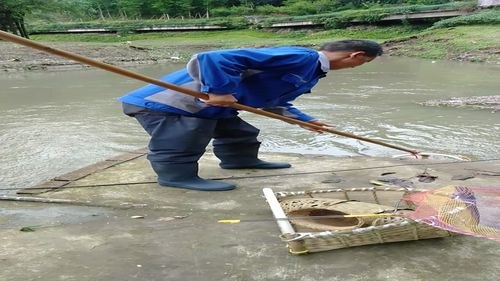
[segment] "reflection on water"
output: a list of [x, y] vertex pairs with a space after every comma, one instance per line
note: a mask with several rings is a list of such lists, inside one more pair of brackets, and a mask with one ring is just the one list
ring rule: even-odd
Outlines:
[[[393, 58], [382, 58], [374, 62], [355, 69], [333, 71], [314, 89], [313, 93], [301, 97], [294, 103], [300, 109], [334, 125], [340, 130], [402, 146], [429, 152], [466, 155], [475, 159], [500, 158], [500, 114], [478, 109], [422, 107], [419, 102], [456, 96], [499, 95], [500, 66]], [[2, 119], [0, 126], [0, 150], [2, 157], [0, 168], [0, 188], [21, 187], [32, 185], [38, 182], [104, 159], [116, 154], [146, 146], [147, 136], [133, 119], [122, 115], [120, 104], [114, 99], [144, 83], [97, 70], [49, 73], [30, 73], [0, 74], [0, 111]], [[330, 154], [339, 156], [352, 155], [387, 156], [400, 154], [399, 151], [329, 134], [316, 134], [282, 122], [242, 112], [243, 118], [261, 129], [262, 149], [268, 151]], [[159, 77], [182, 66], [178, 65], [156, 65], [137, 68], [138, 72], [155, 77]]]

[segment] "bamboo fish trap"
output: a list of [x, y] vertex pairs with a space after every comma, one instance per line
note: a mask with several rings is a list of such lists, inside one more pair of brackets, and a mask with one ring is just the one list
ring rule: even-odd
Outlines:
[[[403, 200], [404, 196], [422, 191], [420, 190], [400, 188], [359, 188], [319, 190], [292, 192], [274, 192], [269, 188], [264, 188], [263, 191], [281, 231], [281, 239], [286, 242], [290, 253], [295, 254], [304, 254], [357, 246], [444, 237], [453, 235], [451, 232], [420, 223], [406, 217], [417, 207], [412, 202]], [[394, 211], [399, 209], [398, 213], [404, 215], [397, 215]]]

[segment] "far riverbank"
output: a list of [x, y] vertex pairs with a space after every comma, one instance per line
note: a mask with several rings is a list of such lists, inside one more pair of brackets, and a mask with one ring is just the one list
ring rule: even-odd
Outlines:
[[[436, 60], [441, 59], [460, 61], [500, 64], [500, 25], [478, 25], [428, 30], [421, 28], [408, 26], [388, 27], [373, 27], [369, 26], [327, 30], [284, 30], [280, 31], [250, 30], [159, 33], [120, 35], [91, 34], [71, 35], [44, 35], [32, 36], [33, 40], [109, 63], [124, 66], [161, 63], [172, 61], [184, 62], [193, 54], [201, 51], [218, 49], [248, 47], [259, 47], [283, 45], [296, 45], [317, 48], [326, 41], [349, 38], [362, 38], [371, 39], [384, 44], [386, 56], [402, 56]], [[82, 68], [80, 64], [36, 51], [7, 42], [0, 42], [0, 70], [5, 72], [18, 71], [51, 70], [74, 68]]]

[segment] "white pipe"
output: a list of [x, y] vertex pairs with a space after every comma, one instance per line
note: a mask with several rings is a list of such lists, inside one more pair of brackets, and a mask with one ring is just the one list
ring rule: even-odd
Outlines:
[[281, 206], [271, 188], [264, 188], [263, 191], [265, 197], [277, 222], [279, 227], [282, 234], [295, 234], [295, 230], [294, 230]]

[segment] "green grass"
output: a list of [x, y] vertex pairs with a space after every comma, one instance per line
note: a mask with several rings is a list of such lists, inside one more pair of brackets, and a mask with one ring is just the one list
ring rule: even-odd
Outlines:
[[336, 29], [318, 32], [296, 31], [292, 31], [283, 33], [260, 30], [242, 30], [220, 31], [182, 32], [151, 33], [122, 35], [110, 34], [70, 34], [48, 35], [33, 35], [31, 39], [49, 42], [96, 42], [115, 43], [131, 41], [144, 41], [175, 44], [183, 45], [188, 44], [226, 44], [235, 46], [254, 45], [269, 45], [270, 43], [295, 44], [305, 43], [310, 44], [336, 39], [345, 38], [360, 38], [371, 39], [380, 41], [402, 37], [411, 35], [422, 30], [422, 28], [406, 26], [398, 27], [354, 27], [342, 29]]
[[270, 32], [255, 30], [234, 30], [232, 31], [210, 31], [188, 32], [170, 32], [154, 33], [132, 34], [121, 35], [111, 34], [66, 34], [44, 35], [32, 35], [31, 39], [52, 42], [104, 42], [109, 43], [118, 42], [156, 40], [171, 41], [173, 44], [178, 43], [180, 39], [182, 42], [196, 42], [201, 43], [205, 42], [209, 44], [214, 41], [233, 41], [237, 42], [241, 40], [244, 42], [250, 41], [256, 39], [273, 39], [290, 37], [287, 35], [281, 35]]
[[118, 35], [107, 34], [95, 35], [84, 34], [76, 35], [40, 35], [32, 36], [34, 40], [57, 42], [75, 42], [118, 43], [130, 41], [135, 44], [151, 48], [168, 46], [176, 47], [187, 54], [204, 49], [274, 46], [281, 45], [296, 45], [316, 47], [330, 40], [353, 38], [359, 38], [370, 39], [381, 43], [389, 41], [403, 41], [400, 46], [393, 54], [403, 56], [431, 59], [458, 59], [462, 54], [478, 52], [487, 53], [470, 59], [476, 61], [500, 61], [500, 55], [496, 53], [500, 47], [500, 24], [492, 25], [478, 25], [428, 29], [424, 27], [402, 25], [389, 27], [354, 27], [321, 31], [308, 31], [272, 32], [261, 30], [242, 30], [220, 31], [186, 32], [154, 33]]
[[435, 23], [434, 26], [436, 28], [442, 28], [459, 26], [468, 25], [491, 24], [500, 24], [500, 8], [494, 8], [492, 9], [485, 10], [469, 15], [468, 15], [446, 19], [440, 21]]
[[423, 30], [425, 30], [425, 26], [406, 26], [402, 25], [400, 26], [384, 27], [366, 26], [354, 27], [338, 29], [329, 30], [316, 33], [310, 35], [307, 39], [318, 39], [327, 40], [331, 38], [337, 39], [338, 38], [360, 38], [376, 40], [380, 41], [389, 40], [393, 40], [397, 38], [403, 37], [410, 36]]

